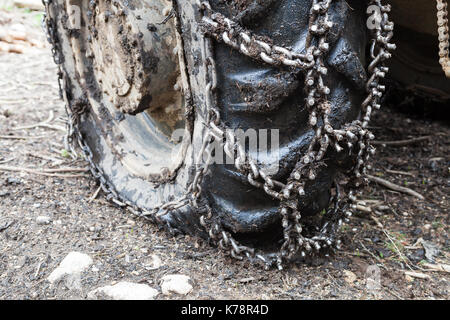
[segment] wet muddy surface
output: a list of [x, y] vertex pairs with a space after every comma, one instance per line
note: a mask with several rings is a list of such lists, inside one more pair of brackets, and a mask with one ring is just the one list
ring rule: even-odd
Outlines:
[[[232, 260], [199, 239], [181, 235], [174, 237], [143, 220], [137, 219], [106, 201], [101, 191], [94, 199], [98, 185], [83, 169], [87, 165], [85, 160], [68, 158], [63, 143], [65, 113], [63, 103], [59, 100], [55, 67], [48, 47], [27, 49], [23, 54], [0, 53], [0, 299], [86, 299], [89, 292], [99, 287], [125, 281], [146, 284], [158, 291], [157, 299], [446, 299], [450, 297], [449, 259], [450, 255], [449, 225], [450, 161], [449, 123], [420, 119], [385, 108], [374, 116], [372, 127], [379, 141], [395, 141], [426, 137], [403, 146], [377, 145], [377, 155], [372, 162], [371, 175], [414, 190], [424, 196], [424, 201], [371, 182], [362, 192], [360, 209], [342, 229], [343, 248], [331, 255], [297, 263], [283, 271], [264, 271], [245, 263]], [[75, 279], [50, 284], [46, 279], [72, 250], [84, 253], [92, 258], [93, 264]], [[161, 280], [167, 274], [182, 274], [191, 277], [193, 288], [188, 295], [166, 295], [162, 293]], [[37, 29], [35, 16], [25, 13], [0, 10], [0, 28], [7, 26], [9, 16], [21, 22], [31, 30]], [[56, 168], [73, 168], [72, 172], [57, 172]], [[43, 38], [37, 33], [32, 37], [43, 42]]]

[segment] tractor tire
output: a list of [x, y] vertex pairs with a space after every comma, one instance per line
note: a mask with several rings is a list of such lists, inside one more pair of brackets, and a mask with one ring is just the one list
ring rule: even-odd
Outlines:
[[[54, 23], [55, 52], [62, 72], [64, 95], [71, 110], [80, 111], [78, 129], [81, 137], [92, 153], [91, 160], [101, 178], [115, 196], [133, 207], [150, 210], [159, 204], [173, 201], [182, 196], [195, 175], [194, 160], [200, 149], [206, 119], [201, 107], [205, 104], [202, 37], [198, 2], [189, 0], [168, 1], [106, 0], [91, 1], [79, 0], [52, 0], [47, 13]], [[315, 134], [308, 123], [308, 111], [305, 105], [304, 76], [288, 68], [278, 68], [254, 61], [222, 43], [212, 42], [218, 77], [218, 103], [222, 120], [231, 129], [279, 130], [279, 149], [270, 151], [260, 164], [270, 166], [272, 152], [279, 154], [279, 169], [274, 178], [284, 182]], [[365, 93], [367, 33], [364, 0], [339, 0], [332, 2], [329, 13], [334, 25], [330, 33], [330, 52], [327, 57], [328, 71], [326, 78], [331, 106], [330, 120], [335, 129], [360, 117], [362, 101]], [[230, 164], [213, 164], [202, 184], [201, 199], [211, 207], [225, 229], [234, 234], [253, 235], [260, 233], [280, 233], [279, 201], [253, 186]], [[256, 0], [232, 1], [210, 0], [212, 8], [257, 34], [269, 37], [277, 44], [301, 52], [304, 48], [312, 0]], [[349, 154], [339, 154], [329, 150], [316, 180], [307, 183], [302, 202], [302, 215], [316, 215], [329, 205], [333, 182], [339, 173], [348, 168]], [[199, 223], [199, 209], [186, 205], [160, 217], [166, 224], [184, 232], [207, 236]], [[172, 138], [179, 129], [184, 129], [185, 133]], [[81, 18], [77, 21], [73, 14], [77, 9]], [[189, 93], [184, 89], [186, 84], [191, 88]]]

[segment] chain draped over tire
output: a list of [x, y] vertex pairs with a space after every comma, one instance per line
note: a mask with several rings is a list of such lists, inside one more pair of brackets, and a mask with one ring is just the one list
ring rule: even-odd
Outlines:
[[[327, 36], [333, 25], [327, 13], [333, 0], [314, 0], [310, 12], [310, 19], [305, 52], [299, 53], [276, 45], [250, 32], [225, 16], [213, 11], [208, 1], [197, 1], [202, 15], [201, 28], [204, 33], [204, 61], [207, 72], [205, 92], [207, 116], [202, 146], [198, 156], [196, 169], [193, 180], [189, 185], [184, 196], [177, 200], [159, 205], [150, 210], [140, 208], [120, 196], [106, 179], [101, 168], [93, 160], [93, 155], [78, 128], [80, 117], [85, 110], [69, 104], [65, 89], [65, 78], [61, 68], [55, 20], [48, 8], [52, 0], [43, 0], [47, 13], [44, 22], [55, 62], [58, 66], [61, 92], [69, 116], [68, 125], [68, 143], [77, 142], [89, 164], [94, 177], [99, 180], [102, 188], [109, 200], [138, 216], [160, 224], [164, 223], [159, 217], [184, 206], [201, 207], [204, 213], [199, 218], [200, 223], [205, 229], [211, 242], [236, 259], [248, 258], [253, 263], [260, 262], [267, 268], [276, 266], [280, 269], [298, 254], [305, 256], [326, 247], [340, 247], [336, 234], [343, 220], [351, 215], [352, 201], [357, 200], [351, 187], [357, 187], [366, 182], [364, 177], [367, 162], [375, 150], [369, 143], [375, 136], [367, 129], [373, 109], [380, 109], [380, 100], [385, 89], [381, 82], [389, 70], [384, 64], [396, 46], [390, 43], [393, 36], [393, 23], [389, 21], [390, 6], [381, 4], [381, 0], [370, 0], [368, 4], [377, 6], [381, 13], [379, 29], [370, 30], [372, 37], [370, 52], [371, 62], [368, 67], [369, 78], [366, 84], [367, 96], [361, 105], [362, 115], [360, 120], [356, 120], [338, 129], [332, 127], [329, 118], [331, 108], [328, 98], [330, 90], [326, 85], [327, 68], [325, 58], [330, 49]], [[222, 42], [245, 55], [266, 64], [297, 69], [305, 74], [306, 105], [309, 111], [309, 125], [315, 132], [306, 152], [295, 166], [286, 182], [277, 181], [263, 171], [246, 152], [240, 140], [222, 123], [217, 105], [217, 76], [213, 52], [213, 40]], [[241, 245], [222, 226], [218, 218], [201, 198], [201, 184], [213, 159], [213, 141], [219, 143], [227, 155], [234, 160], [234, 166], [246, 176], [250, 184], [265, 191], [269, 196], [278, 199], [283, 231], [283, 244], [278, 252], [269, 254], [257, 252], [254, 248]], [[347, 152], [355, 156], [355, 164], [350, 173], [350, 182], [345, 186], [347, 198], [342, 202], [341, 187], [335, 182], [336, 193], [330, 201], [330, 207], [323, 218], [323, 223], [317, 234], [311, 237], [304, 236], [300, 213], [297, 208], [300, 196], [304, 195], [306, 181], [316, 179], [316, 170], [321, 164], [326, 153], [331, 148], [338, 152]], [[95, 6], [95, 1], [91, 1], [89, 6]]]
[[447, 77], [450, 78], [450, 59], [449, 54], [450, 44], [449, 35], [448, 12], [448, 5], [446, 0], [436, 0], [437, 4], [437, 17], [439, 44], [439, 56], [440, 60], [439, 61]]

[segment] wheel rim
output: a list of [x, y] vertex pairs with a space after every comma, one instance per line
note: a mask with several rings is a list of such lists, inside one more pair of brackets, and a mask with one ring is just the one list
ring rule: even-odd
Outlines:
[[[117, 157], [132, 174], [157, 182], [161, 182], [173, 179], [182, 163], [190, 141], [190, 132], [186, 128], [185, 110], [180, 68], [181, 51], [177, 40], [174, 20], [169, 20], [162, 24], [170, 11], [166, 0], [152, 1], [151, 6], [145, 2], [139, 4], [139, 8], [133, 8], [118, 1], [98, 1], [93, 8], [87, 1], [70, 1], [66, 0], [62, 2], [69, 19], [61, 19], [64, 28], [69, 28], [70, 39], [68, 41], [74, 56], [74, 68], [80, 76], [78, 81], [97, 121]], [[79, 28], [75, 28], [70, 20], [73, 8], [79, 8], [81, 19]]]

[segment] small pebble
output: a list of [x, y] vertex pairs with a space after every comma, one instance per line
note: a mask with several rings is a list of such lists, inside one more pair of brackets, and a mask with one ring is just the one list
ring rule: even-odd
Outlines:
[[37, 224], [41, 225], [45, 225], [50, 223], [51, 221], [50, 217], [46, 216], [38, 216], [36, 219]]
[[128, 282], [119, 282], [118, 284], [102, 287], [101, 287], [88, 293], [88, 299], [96, 299], [102, 294], [107, 297], [116, 300], [153, 300], [159, 293], [156, 289], [152, 288], [148, 285]]
[[144, 265], [144, 268], [147, 270], [155, 270], [161, 267], [162, 263], [162, 262], [158, 255], [152, 254], [149, 258]]
[[176, 274], [172, 275], [168, 275], [164, 276], [161, 280], [162, 281], [161, 288], [163, 295], [169, 295], [173, 293], [182, 295], [186, 295], [191, 292], [193, 288], [190, 283], [191, 279], [185, 275]]
[[344, 272], [345, 281], [350, 284], [353, 284], [357, 279], [357, 278], [356, 274], [351, 271], [347, 270], [342, 271]]
[[10, 192], [8, 191], [0, 191], [0, 197], [6, 196], [10, 195]]
[[88, 255], [83, 253], [77, 252], [70, 252], [63, 260], [60, 264], [50, 275], [47, 279], [52, 283], [57, 281], [68, 275], [78, 274], [86, 270], [93, 262], [92, 258]]

